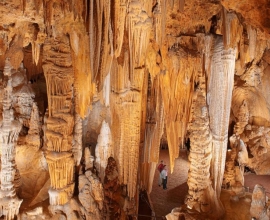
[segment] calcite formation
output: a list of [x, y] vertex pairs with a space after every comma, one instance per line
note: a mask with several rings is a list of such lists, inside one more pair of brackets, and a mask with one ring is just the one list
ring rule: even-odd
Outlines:
[[19, 210], [22, 200], [18, 198], [16, 194], [15, 183], [15, 175], [16, 171], [15, 156], [16, 151], [15, 150], [16, 144], [20, 130], [22, 125], [19, 121], [14, 119], [14, 112], [12, 108], [12, 84], [11, 71], [12, 67], [10, 64], [9, 59], [6, 59], [5, 65], [4, 74], [8, 79], [7, 84], [4, 90], [2, 121], [1, 128], [0, 127], [1, 135], [1, 178], [0, 201], [0, 216], [4, 215], [7, 220], [15, 219], [13, 218], [19, 214]]
[[[50, 174], [51, 182], [51, 187], [49, 191], [50, 199], [50, 205], [53, 206], [65, 205], [72, 198], [74, 190], [74, 167], [75, 163], [72, 152], [72, 134], [74, 126], [74, 118], [72, 98], [73, 94], [72, 85], [74, 81], [73, 69], [71, 60], [69, 40], [64, 36], [55, 40], [53, 39], [49, 39], [45, 42], [44, 53], [44, 64], [43, 66], [47, 84], [47, 89], [49, 108], [49, 116], [46, 122], [47, 127], [46, 131], [47, 149], [46, 158]], [[58, 51], [56, 58], [55, 56], [56, 50]], [[64, 82], [60, 83], [63, 78]]]
[[269, 219], [269, 214], [267, 211], [266, 198], [267, 200], [266, 193], [264, 187], [258, 184], [256, 185], [255, 185], [252, 196], [252, 200], [250, 209], [250, 213], [252, 217], [252, 218], [259, 219], [265, 219], [265, 220]]
[[208, 110], [206, 106], [206, 91], [205, 76], [200, 75], [198, 81], [198, 86], [195, 92], [193, 103], [193, 108], [194, 110], [192, 119], [189, 126], [189, 135], [191, 147], [189, 157], [190, 163], [189, 176], [187, 181], [189, 188], [188, 194], [185, 202], [188, 208], [197, 210], [199, 212], [209, 213], [216, 216], [218, 215], [222, 216], [222, 206], [219, 201], [217, 196], [215, 197], [210, 177], [210, 167], [212, 156], [212, 134], [210, 130]]
[[[138, 214], [140, 190], [151, 193], [160, 151], [160, 145], [168, 145], [170, 173], [174, 170], [175, 160], [183, 150], [185, 141], [190, 138], [188, 189], [185, 204], [186, 209], [174, 211], [192, 219], [201, 215], [206, 218], [222, 218], [225, 212], [220, 201], [222, 187], [233, 190], [231, 200], [244, 196], [244, 169], [248, 167], [255, 174], [270, 174], [270, 84], [269, 3], [265, 0], [245, 0], [238, 2], [231, 0], [91, 0], [87, 1], [79, 0], [1, 0], [0, 5], [0, 100], [1, 174], [0, 215], [8, 219], [20, 218], [25, 219], [112, 219], [135, 218]], [[254, 217], [259, 218], [255, 211], [256, 202], [250, 206]], [[39, 203], [40, 208], [30, 207]], [[20, 210], [21, 203], [24, 210]]]

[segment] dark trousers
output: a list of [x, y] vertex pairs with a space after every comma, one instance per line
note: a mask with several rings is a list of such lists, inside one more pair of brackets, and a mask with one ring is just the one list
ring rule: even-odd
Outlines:
[[162, 179], [163, 189], [166, 189], [167, 187], [167, 177], [166, 175], [166, 179]]

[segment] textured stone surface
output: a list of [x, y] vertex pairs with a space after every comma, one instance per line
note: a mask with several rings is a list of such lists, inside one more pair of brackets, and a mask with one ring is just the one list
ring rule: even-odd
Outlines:
[[[137, 214], [140, 190], [146, 190], [149, 194], [155, 187], [154, 180], [156, 165], [159, 161], [160, 145], [168, 146], [169, 158], [167, 162], [171, 171], [182, 166], [175, 162], [189, 135], [191, 139], [187, 204], [191, 210], [186, 216], [192, 219], [191, 212], [221, 216], [223, 211], [218, 204], [222, 184], [233, 186], [232, 201], [239, 200], [243, 189], [243, 171], [245, 166], [258, 174], [270, 174], [270, 142], [269, 37], [269, 4], [267, 0], [244, 0], [239, 2], [231, 0], [101, 0], [97, 1], [53, 0], [3, 0], [0, 4], [0, 126], [4, 127], [9, 120], [23, 124], [20, 132], [11, 126], [7, 136], [16, 141], [10, 143], [8, 138], [1, 139], [1, 164], [11, 163], [12, 170], [1, 167], [1, 189], [6, 187], [5, 181], [26, 200], [23, 204], [27, 209], [21, 215], [22, 219], [35, 218], [69, 219], [103, 219], [106, 215], [120, 219]], [[237, 142], [231, 143], [231, 156], [227, 151], [229, 137], [236, 138]], [[43, 210], [27, 207], [42, 201]], [[10, 62], [8, 75], [5, 67], [5, 59]], [[16, 161], [11, 156], [17, 144]], [[223, 179], [226, 156], [228, 157], [225, 175]], [[50, 205], [44, 200], [49, 196]], [[214, 199], [208, 197], [214, 194]]]

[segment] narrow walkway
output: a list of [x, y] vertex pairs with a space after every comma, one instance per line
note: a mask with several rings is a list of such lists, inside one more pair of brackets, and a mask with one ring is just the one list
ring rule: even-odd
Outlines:
[[[173, 208], [181, 206], [184, 202], [185, 197], [187, 193], [188, 188], [186, 183], [188, 174], [189, 163], [187, 157], [186, 151], [181, 149], [180, 157], [175, 160], [175, 164], [173, 173], [168, 172], [168, 179], [167, 190], [163, 190], [163, 188], [158, 186], [159, 173], [160, 172], [156, 171], [153, 184], [153, 188], [150, 196], [154, 209], [156, 216], [165, 216], [170, 213]], [[160, 150], [160, 160], [164, 161], [167, 167], [168, 171], [170, 171], [169, 154], [168, 150]]]
[[[180, 150], [180, 157], [175, 160], [175, 164], [173, 173], [168, 172], [168, 179], [167, 190], [163, 190], [163, 188], [158, 186], [159, 173], [160, 172], [156, 171], [154, 179], [152, 193], [151, 191], [150, 197], [156, 216], [159, 217], [165, 216], [170, 213], [173, 208], [178, 207], [184, 204], [185, 197], [188, 191], [187, 181], [189, 165], [186, 152], [185, 150]], [[243, 200], [237, 204], [230, 201], [230, 196], [228, 191], [224, 191], [222, 194], [222, 201], [227, 209], [229, 204], [230, 207], [237, 207], [237, 211], [242, 208], [243, 214], [245, 214], [245, 217], [239, 216], [237, 213], [230, 209], [226, 211], [227, 215], [224, 219], [229, 219], [231, 220], [233, 215], [235, 220], [245, 219], [249, 212], [250, 203], [251, 201], [248, 202]], [[270, 175], [258, 175], [247, 173], [245, 176], [245, 187], [249, 187], [249, 192], [252, 193], [255, 185], [260, 184], [266, 189], [267, 195], [270, 198]], [[170, 170], [169, 159], [169, 154], [168, 150], [160, 150], [160, 160], [164, 161], [169, 171]], [[244, 213], [243, 209], [247, 209]], [[248, 196], [250, 198], [252, 197]]]

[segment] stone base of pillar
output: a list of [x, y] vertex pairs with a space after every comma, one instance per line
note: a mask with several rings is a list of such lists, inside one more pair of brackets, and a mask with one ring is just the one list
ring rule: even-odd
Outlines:
[[66, 187], [61, 189], [54, 189], [50, 188], [48, 192], [49, 192], [49, 195], [50, 205], [63, 205], [65, 204], [72, 198], [74, 190], [74, 182]]
[[10, 220], [14, 219], [15, 216], [19, 214], [19, 209], [21, 204], [23, 200], [18, 198], [17, 196], [13, 197], [6, 197], [0, 198], [0, 216], [5, 216], [5, 218], [6, 220]]

